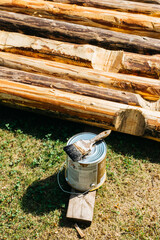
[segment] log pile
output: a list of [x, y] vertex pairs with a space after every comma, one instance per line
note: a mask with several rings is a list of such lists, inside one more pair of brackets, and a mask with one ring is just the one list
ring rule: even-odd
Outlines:
[[155, 140], [160, 142], [160, 35], [160, 1], [135, 1], [105, 0], [101, 1], [95, 0], [54, 0], [50, 1], [36, 0], [0, 0], [0, 103], [11, 106], [42, 113], [52, 116], [110, 129]]

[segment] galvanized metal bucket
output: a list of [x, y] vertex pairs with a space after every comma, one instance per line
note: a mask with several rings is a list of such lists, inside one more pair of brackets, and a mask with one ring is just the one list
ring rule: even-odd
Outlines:
[[[104, 182], [106, 178], [106, 162], [107, 146], [105, 142], [106, 141], [102, 141], [98, 143], [97, 143], [93, 146], [91, 151], [87, 156], [82, 159], [84, 160], [77, 162], [73, 162], [67, 155], [66, 164], [66, 180], [70, 186], [79, 191], [95, 190], [96, 189], [100, 187]], [[77, 134], [70, 138], [66, 145], [68, 145], [78, 141], [79, 140], [88, 140], [96, 136], [96, 134], [89, 132], [83, 132], [78, 134]]]

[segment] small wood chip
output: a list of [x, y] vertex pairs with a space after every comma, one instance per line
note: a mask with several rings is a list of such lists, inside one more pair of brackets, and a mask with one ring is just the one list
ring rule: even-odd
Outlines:
[[77, 229], [77, 231], [81, 238], [84, 238], [85, 235], [76, 222], [75, 225], [74, 224], [76, 231]]

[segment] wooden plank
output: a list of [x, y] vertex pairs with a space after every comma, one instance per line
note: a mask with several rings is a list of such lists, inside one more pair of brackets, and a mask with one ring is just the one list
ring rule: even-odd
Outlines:
[[75, 226], [75, 228], [79, 234], [80, 237], [83, 238], [85, 237], [85, 235], [76, 222], [74, 226]]
[[[91, 191], [93, 192], [88, 192], [87, 194], [83, 195], [81, 193], [78, 195], [74, 195], [73, 193], [70, 197], [67, 212], [66, 217], [73, 220], [87, 222], [87, 223], [91, 223], [93, 218], [93, 214], [95, 201], [96, 191]], [[72, 190], [73, 192], [76, 190]]]
[[129, 34], [117, 32], [105, 29], [92, 27], [69, 23], [63, 21], [53, 20], [49, 19], [30, 16], [23, 14], [14, 13], [12, 12], [0, 11], [0, 29], [2, 30], [11, 31], [29, 34], [42, 37], [65, 41], [67, 42], [82, 43], [87, 43], [109, 49], [120, 50], [124, 50], [134, 52], [152, 54], [160, 54], [160, 40], [158, 39], [150, 38]]

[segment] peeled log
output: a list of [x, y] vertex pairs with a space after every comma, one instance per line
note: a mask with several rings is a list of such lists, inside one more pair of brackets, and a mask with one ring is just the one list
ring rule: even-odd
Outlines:
[[[51, 2], [57, 2], [61, 3], [74, 4], [79, 5], [99, 8], [104, 9], [111, 9], [120, 11], [125, 12], [141, 13], [159, 17], [160, 15], [160, 6], [159, 6], [156, 4], [148, 4], [140, 2], [134, 2], [123, 0], [100, 0], [102, 1], [96, 0], [86, 0], [88, 1], [82, 0], [51, 0]], [[151, 0], [150, 2], [152, 2]]]
[[25, 109], [40, 110], [40, 111], [50, 115], [60, 117], [64, 119], [75, 121], [110, 129], [134, 135], [148, 138], [160, 141], [160, 112], [147, 110], [142, 108], [130, 106], [124, 104], [116, 103], [108, 101], [90, 97], [82, 96], [77, 94], [69, 93], [62, 91], [45, 88], [19, 83], [8, 81], [1, 79], [0, 90], [0, 102], [8, 105]]
[[37, 36], [70, 42], [79, 43], [87, 43], [101, 47], [109, 49], [118, 50], [125, 50], [131, 52], [137, 52], [145, 54], [160, 54], [160, 40], [158, 39], [144, 37], [112, 31], [104, 29], [91, 27], [75, 24], [60, 21], [34, 17], [23, 14], [19, 14], [10, 12], [0, 11], [0, 29], [2, 30], [18, 32]]
[[160, 55], [156, 55], [150, 56], [137, 54], [125, 53], [124, 52], [123, 57], [121, 67], [118, 72], [124, 73], [127, 74], [132, 74], [142, 76], [150, 77], [160, 79]]
[[0, 79], [17, 82], [38, 86], [51, 88], [73, 93], [75, 93], [100, 99], [102, 99], [110, 101], [117, 102], [129, 105], [142, 107], [143, 108], [151, 110], [158, 111], [160, 110], [160, 99], [156, 102], [150, 102], [145, 100], [138, 94], [111, 89], [88, 84], [81, 83], [58, 78], [54, 77], [49, 77], [40, 75], [12, 69], [1, 67], [0, 68]]
[[57, 41], [38, 37], [33, 36], [29, 36], [22, 34], [11, 32], [0, 31], [0, 50], [34, 57], [39, 57], [48, 59], [61, 62], [64, 62], [68, 64], [72, 64], [82, 66], [98, 69], [103, 69], [105, 61], [106, 50], [92, 45], [83, 45]]
[[69, 64], [88, 67], [100, 70], [111, 72], [117, 72], [128, 74], [145, 76], [155, 78], [160, 78], [160, 55], [155, 55], [151, 56], [143, 55], [120, 51], [112, 51], [103, 49], [95, 46], [89, 45], [84, 45], [74, 44], [47, 39], [33, 36], [29, 36], [22, 34], [11, 32], [0, 31], [0, 49], [7, 52], [16, 53], [24, 55], [31, 56], [36, 58], [38, 57]]
[[88, 83], [92, 85], [100, 86], [124, 91], [128, 91], [139, 94], [143, 97], [148, 100], [156, 101], [159, 100], [160, 92], [160, 81], [158, 80], [127, 75], [126, 74], [110, 73], [99, 70], [90, 69], [67, 64], [60, 63], [47, 60], [33, 58], [15, 54], [0, 52], [0, 65], [3, 66], [15, 69], [28, 71], [31, 72], [41, 73], [54, 76], [59, 77], [63, 79], [66, 79], [79, 82]]
[[130, 0], [128, 1], [138, 2], [151, 3], [156, 4], [160, 4], [160, 0]]
[[36, 16], [40, 14], [44, 17], [48, 17], [54, 19], [59, 19], [88, 26], [104, 28], [121, 32], [129, 33], [139, 35], [151, 37], [160, 39], [160, 19], [155, 17], [146, 16], [143, 14], [137, 14], [100, 9], [89, 7], [84, 7], [75, 5], [58, 3], [50, 2], [46, 1], [24, 0], [18, 1], [20, 0], [1, 0], [0, 6], [4, 7], [8, 7], [8, 11], [12, 10], [13, 11], [23, 13], [28, 13], [36, 15]]
[[[153, 55], [151, 56], [132, 53], [120, 51], [114, 51], [106, 50], [106, 52], [103, 56], [103, 64], [101, 64], [102, 71], [103, 70], [109, 72], [121, 73], [125, 74], [129, 74], [154, 78], [159, 79], [160, 77], [160, 55]], [[97, 66], [100, 67], [100, 66], [101, 65]]]

